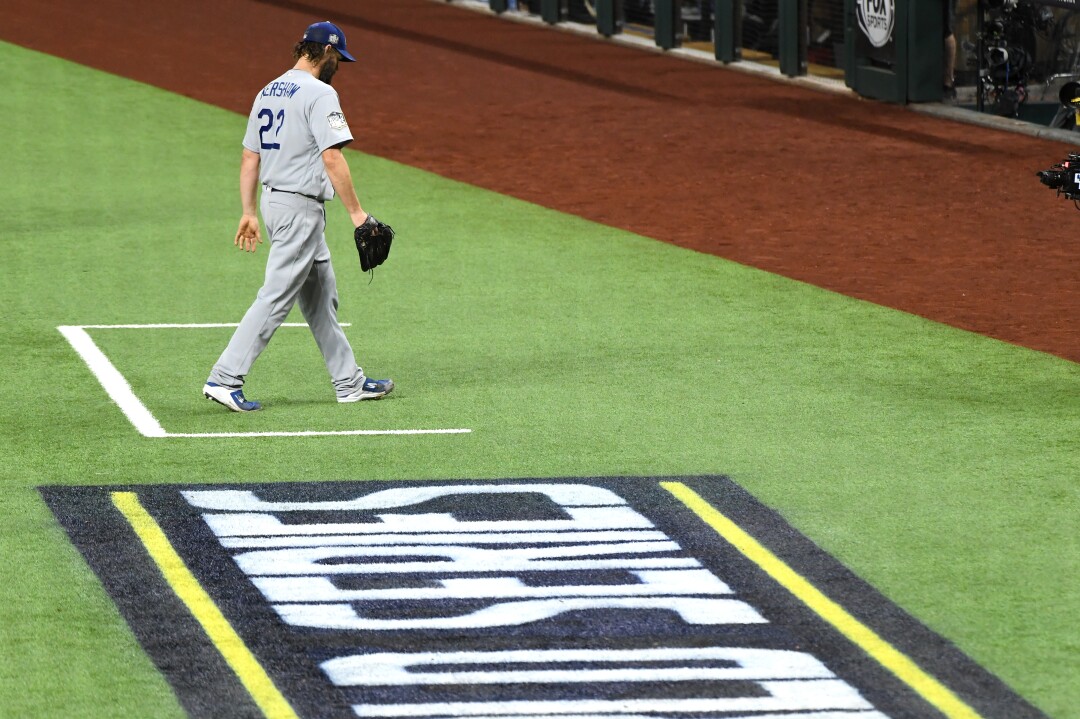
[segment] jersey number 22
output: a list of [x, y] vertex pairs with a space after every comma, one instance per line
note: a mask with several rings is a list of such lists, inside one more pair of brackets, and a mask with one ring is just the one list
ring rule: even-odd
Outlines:
[[276, 118], [276, 128], [274, 128], [275, 120], [272, 110], [263, 108], [259, 112], [257, 117], [265, 119], [265, 123], [260, 126], [260, 142], [261, 148], [265, 150], [272, 149], [280, 149], [280, 143], [274, 142], [267, 142], [266, 134], [273, 128], [275, 138], [280, 131], [284, 120], [285, 113], [283, 109], [278, 112]]

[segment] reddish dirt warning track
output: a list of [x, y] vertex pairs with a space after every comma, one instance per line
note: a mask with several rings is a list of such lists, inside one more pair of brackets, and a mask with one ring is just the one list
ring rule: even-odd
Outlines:
[[0, 38], [157, 86], [246, 114], [256, 90], [291, 64], [290, 49], [308, 23], [330, 18], [342, 26], [359, 61], [334, 78], [361, 150], [596, 221], [729, 259], [1000, 339], [1080, 362], [1080, 212], [1039, 184], [1033, 173], [1063, 158], [1070, 148], [1057, 143], [941, 120], [883, 104], [809, 90], [740, 73], [483, 15], [431, 0], [191, 0], [181, 3], [131, 3], [121, 0], [54, 0], [49, 3], [19, 3], [0, 11]]

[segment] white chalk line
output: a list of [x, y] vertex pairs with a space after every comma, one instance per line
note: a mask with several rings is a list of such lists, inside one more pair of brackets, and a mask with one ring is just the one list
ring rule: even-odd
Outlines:
[[[144, 436], [154, 438], [229, 438], [396, 435], [455, 434], [472, 433], [470, 428], [440, 429], [352, 430], [328, 431], [284, 431], [205, 433], [168, 433], [136, 395], [127, 380], [96, 344], [86, 330], [91, 329], [177, 329], [237, 327], [238, 323], [200, 323], [195, 324], [142, 324], [57, 326], [58, 330], [67, 340], [87, 365], [108, 395], [119, 407], [138, 432]], [[283, 327], [307, 327], [306, 323], [283, 323]], [[347, 322], [341, 326], [350, 326]]]
[[125, 415], [141, 434], [148, 437], [166, 437], [167, 433], [154, 416], [138, 398], [125, 378], [100, 349], [82, 326], [61, 326], [57, 328], [79, 354], [111, 398], [121, 409]]
[[415, 429], [393, 430], [357, 430], [280, 432], [276, 431], [241, 433], [169, 433], [164, 436], [198, 438], [209, 437], [224, 438], [247, 437], [295, 437], [328, 436], [386, 435], [454, 434], [463, 434], [470, 433], [471, 429], [459, 428], [453, 429]]
[[[204, 328], [237, 328], [239, 323], [186, 323], [182, 324], [170, 323], [157, 323], [155, 324], [143, 324], [79, 325], [73, 327], [84, 329], [181, 329]], [[307, 323], [283, 323], [281, 327], [307, 327]], [[352, 323], [338, 323], [343, 327], [349, 327]]]

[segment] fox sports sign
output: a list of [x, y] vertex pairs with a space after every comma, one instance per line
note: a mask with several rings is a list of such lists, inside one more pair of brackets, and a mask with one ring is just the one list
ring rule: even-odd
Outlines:
[[884, 47], [891, 39], [895, 22], [895, 7], [894, 0], [856, 0], [856, 12], [860, 28], [873, 47]]

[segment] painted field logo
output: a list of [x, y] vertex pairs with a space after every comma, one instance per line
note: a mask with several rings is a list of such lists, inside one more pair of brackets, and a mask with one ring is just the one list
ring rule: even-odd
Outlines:
[[951, 646], [902, 613], [724, 477], [673, 479], [622, 478], [485, 482], [308, 483], [221, 487], [43, 488], [41, 493], [99, 575], [191, 715], [284, 717], [597, 718], [675, 717], [845, 719], [920, 717], [1035, 717], [1042, 716]]
[[859, 26], [871, 45], [878, 48], [884, 47], [891, 40], [895, 21], [895, 0], [856, 0], [856, 13]]

